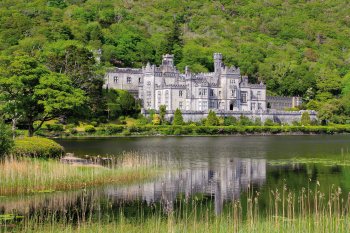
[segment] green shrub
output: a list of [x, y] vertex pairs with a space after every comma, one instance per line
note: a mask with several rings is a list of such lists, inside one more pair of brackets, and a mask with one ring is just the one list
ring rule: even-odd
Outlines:
[[210, 110], [207, 118], [205, 122], [205, 126], [217, 126], [219, 124], [219, 120], [215, 112], [211, 110]]
[[174, 116], [173, 125], [183, 125], [184, 123], [184, 122], [181, 110], [180, 109], [176, 109], [175, 114], [174, 112]]
[[63, 125], [59, 124], [46, 124], [46, 126], [47, 130], [52, 131], [58, 132], [62, 132], [64, 129]]
[[107, 135], [111, 135], [115, 134], [120, 133], [124, 130], [124, 126], [120, 125], [106, 125], [105, 127], [104, 125], [104, 130]]
[[224, 125], [226, 126], [230, 126], [237, 125], [237, 118], [236, 118], [232, 116], [228, 116], [230, 117], [225, 117], [224, 120]]
[[79, 131], [75, 128], [71, 128], [70, 130], [69, 128], [69, 133], [72, 134], [77, 134], [78, 132]]
[[254, 125], [254, 121], [253, 123], [252, 120], [249, 118], [245, 116], [241, 115], [239, 119], [239, 124], [243, 126]]
[[13, 149], [12, 152], [15, 156], [28, 156], [32, 157], [49, 158], [56, 158], [62, 156], [64, 152], [64, 148], [60, 145], [54, 141], [49, 139], [38, 137], [27, 137], [23, 138], [15, 139], [15, 144]]
[[85, 130], [86, 133], [92, 133], [96, 132], [96, 128], [95, 127], [91, 125], [87, 125], [84, 130]]
[[275, 124], [272, 119], [268, 119], [264, 122], [264, 126], [274, 126]]
[[302, 113], [301, 120], [301, 124], [304, 125], [310, 125], [311, 123], [310, 115], [309, 112], [306, 111]]
[[9, 128], [4, 124], [1, 121], [0, 124], [0, 157], [1, 157], [9, 152], [13, 146], [12, 133]]
[[130, 136], [131, 134], [132, 133], [128, 130], [130, 129], [125, 129], [122, 133], [123, 136]]
[[98, 122], [94, 121], [93, 120], [90, 124], [95, 127], [97, 127], [98, 126]]

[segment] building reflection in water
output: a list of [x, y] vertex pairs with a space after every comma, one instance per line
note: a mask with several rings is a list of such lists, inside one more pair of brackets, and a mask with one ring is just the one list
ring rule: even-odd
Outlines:
[[187, 199], [196, 194], [205, 194], [213, 197], [215, 204], [215, 211], [217, 215], [222, 211], [224, 202], [236, 200], [240, 197], [240, 193], [247, 190], [250, 185], [259, 186], [263, 185], [266, 180], [266, 159], [256, 159], [227, 158], [223, 159], [219, 159], [214, 162], [203, 162], [193, 167], [189, 166], [173, 171], [169, 171], [164, 174], [154, 181], [142, 184], [123, 187], [113, 186], [89, 190], [86, 194], [81, 191], [56, 193], [44, 195], [25, 196], [19, 199], [10, 199], [0, 203], [0, 213], [8, 213], [15, 210], [18, 213], [27, 214], [36, 210], [47, 209], [51, 210], [66, 211], [71, 208], [77, 203], [81, 203], [81, 199], [90, 196], [89, 199], [93, 199], [98, 202], [99, 199], [109, 200], [111, 203], [130, 202], [137, 200], [142, 200], [150, 205], [157, 202], [163, 204], [165, 211], [171, 211], [178, 196], [182, 193]]
[[243, 159], [235, 158], [233, 159], [223, 159], [215, 162], [215, 166], [211, 167], [209, 164], [201, 164], [200, 168], [185, 168], [178, 171], [170, 171], [156, 181], [147, 183], [140, 185], [122, 188], [112, 187], [106, 190], [108, 196], [112, 199], [134, 200], [139, 199], [143, 200], [150, 204], [156, 202], [160, 202], [164, 204], [166, 210], [172, 210], [174, 202], [179, 194], [185, 194], [186, 198], [189, 198], [196, 193], [207, 194], [214, 197], [215, 205], [215, 210], [217, 214], [221, 212], [224, 201], [232, 200], [236, 200], [240, 197], [240, 193], [247, 190], [250, 185], [259, 186], [265, 183], [266, 177], [266, 159]]

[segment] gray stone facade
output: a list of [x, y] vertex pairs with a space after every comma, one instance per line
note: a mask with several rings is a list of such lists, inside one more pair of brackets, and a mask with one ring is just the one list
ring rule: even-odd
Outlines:
[[[221, 111], [213, 110], [218, 117], [227, 117], [231, 116], [238, 119], [241, 115], [249, 118], [252, 120], [260, 119], [262, 123], [269, 119], [277, 123], [286, 123], [291, 124], [294, 122], [300, 122], [302, 113], [306, 111], [309, 112], [310, 118], [312, 120], [317, 120], [317, 112], [312, 110], [311, 111], [307, 110], [295, 111], [283, 111], [269, 109], [265, 111], [256, 112], [252, 111]], [[207, 117], [210, 111], [182, 111], [182, 116], [186, 122], [190, 121], [195, 122]], [[173, 120], [175, 111], [171, 110], [166, 112], [165, 118], [170, 122]], [[144, 109], [143, 108], [142, 113], [146, 116], [150, 116], [150, 112]]]
[[267, 108], [278, 110], [284, 110], [301, 106], [302, 102], [302, 101], [301, 97], [294, 97], [276, 96], [267, 96]]
[[214, 53], [214, 72], [210, 73], [192, 73], [187, 66], [185, 73], [180, 73], [174, 65], [174, 59], [173, 55], [164, 55], [162, 63], [159, 67], [148, 64], [141, 69], [121, 68], [117, 68], [109, 71], [106, 75], [105, 84], [107, 88], [123, 89], [129, 91], [142, 100], [144, 109], [147, 110], [153, 109], [158, 110], [160, 105], [165, 105], [167, 110], [174, 110], [179, 109], [183, 111], [206, 111], [210, 109], [224, 111], [248, 111], [261, 112], [266, 110], [266, 86], [262, 84], [249, 84], [247, 76], [242, 76], [239, 68], [233, 67], [228, 67], [223, 64], [221, 53]]
[[[143, 107], [141, 112], [147, 116], [150, 110], [159, 110], [160, 105], [165, 105], [167, 110], [166, 119], [172, 120], [175, 109], [181, 109], [185, 121], [197, 121], [207, 116], [210, 110], [215, 111], [217, 115], [222, 117], [229, 116], [239, 117], [243, 115], [253, 119], [260, 118], [262, 122], [268, 119], [278, 122], [292, 123], [294, 121], [300, 121], [301, 117], [303, 111], [281, 111], [299, 104], [300, 100], [293, 97], [278, 97], [270, 98], [271, 109], [267, 108], [266, 86], [262, 83], [258, 84], [249, 84], [247, 76], [242, 76], [239, 68], [225, 66], [222, 60], [222, 54], [214, 53], [214, 72], [208, 73], [192, 73], [187, 66], [184, 73], [180, 73], [174, 65], [174, 56], [167, 54], [163, 56], [162, 64], [158, 67], [149, 63], [144, 67], [139, 69], [131, 68], [113, 68], [106, 73], [105, 80], [105, 88], [120, 89], [127, 90], [137, 98], [142, 100]], [[316, 112], [309, 111], [311, 119], [316, 119]], [[282, 100], [283, 106], [278, 105]]]

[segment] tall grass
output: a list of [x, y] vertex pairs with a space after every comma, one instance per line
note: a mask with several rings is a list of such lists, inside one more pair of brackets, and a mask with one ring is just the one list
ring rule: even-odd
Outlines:
[[319, 183], [312, 189], [308, 187], [296, 191], [290, 190], [285, 186], [281, 189], [271, 190], [267, 206], [261, 206], [259, 202], [261, 198], [259, 192], [248, 190], [244, 201], [236, 200], [228, 203], [221, 214], [216, 216], [212, 202], [204, 202], [195, 197], [191, 199], [183, 198], [178, 201], [173, 208], [168, 208], [165, 202], [160, 206], [153, 207], [154, 211], [146, 213], [144, 206], [139, 205], [136, 214], [131, 217], [123, 209], [129, 207], [128, 203], [116, 211], [111, 203], [103, 204], [93, 199], [81, 200], [89, 203], [82, 204], [78, 210], [70, 215], [52, 211], [50, 214], [34, 213], [32, 217], [24, 220], [18, 225], [11, 226], [15, 232], [79, 232], [83, 233], [92, 232], [148, 232], [152, 233], [161, 232], [244, 232], [341, 232], [350, 232], [350, 218], [349, 214], [350, 202], [350, 196], [343, 195], [340, 188], [330, 187], [328, 194], [319, 191]]
[[46, 160], [35, 158], [6, 158], [0, 165], [0, 196], [32, 193], [39, 192], [61, 191], [100, 185], [107, 184], [128, 184], [143, 181], [155, 176], [159, 171], [156, 166], [151, 166], [149, 162], [143, 160], [135, 154], [129, 153], [115, 161], [111, 158], [108, 159], [108, 167], [94, 164], [86, 165], [75, 165], [63, 164], [56, 160]]

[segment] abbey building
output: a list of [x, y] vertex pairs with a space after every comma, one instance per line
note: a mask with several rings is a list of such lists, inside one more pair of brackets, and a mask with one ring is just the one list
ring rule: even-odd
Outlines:
[[241, 75], [239, 68], [224, 66], [221, 53], [214, 53], [214, 72], [208, 73], [192, 73], [188, 67], [186, 67], [185, 73], [180, 73], [174, 65], [174, 59], [173, 55], [164, 54], [162, 63], [159, 67], [148, 64], [144, 67], [140, 69], [128, 68], [115, 68], [107, 73], [105, 79], [105, 87], [110, 88], [127, 90], [137, 97], [142, 100], [144, 110], [156, 109], [157, 111], [161, 105], [165, 105], [168, 111], [179, 109], [183, 111], [191, 111], [196, 112], [212, 110], [228, 112], [262, 112], [266, 110], [266, 86], [262, 84], [252, 84], [248, 82], [248, 77]]

